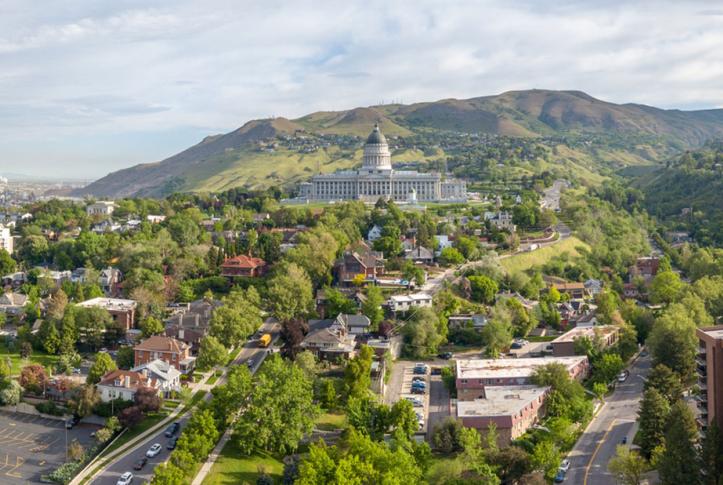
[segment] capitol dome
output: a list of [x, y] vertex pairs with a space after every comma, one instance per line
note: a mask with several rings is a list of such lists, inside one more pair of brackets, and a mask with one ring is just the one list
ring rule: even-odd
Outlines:
[[378, 124], [375, 124], [373, 129], [367, 139], [366, 144], [387, 144], [387, 141], [385, 137], [381, 132]]
[[376, 123], [371, 133], [368, 137], [365, 144], [364, 149], [362, 168], [371, 171], [392, 170], [391, 160], [391, 156], [385, 136], [381, 132], [379, 127]]

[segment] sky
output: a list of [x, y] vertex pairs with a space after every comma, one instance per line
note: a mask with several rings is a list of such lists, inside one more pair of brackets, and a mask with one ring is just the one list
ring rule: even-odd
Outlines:
[[93, 179], [127, 166], [161, 160], [200, 141], [206, 135], [231, 131], [251, 119], [278, 116], [293, 118], [319, 110], [337, 110], [389, 102], [406, 103], [497, 94], [509, 90], [537, 88], [581, 90], [606, 101], [643, 103], [665, 108], [694, 109], [723, 107], [723, 4], [707, 1], [646, 2], [601, 0], [515, 1], [374, 1], [254, 1], [59, 0], [0, 0], [0, 172], [63, 178]]

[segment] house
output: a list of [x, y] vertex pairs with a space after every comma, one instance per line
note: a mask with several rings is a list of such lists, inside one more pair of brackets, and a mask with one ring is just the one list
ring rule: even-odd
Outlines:
[[121, 231], [122, 227], [120, 224], [116, 223], [109, 219], [100, 222], [92, 226], [91, 230], [96, 233], [117, 232]]
[[120, 284], [122, 277], [121, 271], [115, 268], [109, 267], [100, 271], [98, 279], [98, 284], [107, 296], [116, 296], [120, 291], [119, 283]]
[[496, 386], [486, 388], [483, 396], [470, 400], [458, 400], [453, 415], [466, 427], [477, 429], [480, 433], [485, 435], [492, 424], [496, 427], [498, 446], [503, 447], [507, 446], [514, 440], [518, 438], [543, 417], [545, 412], [545, 399], [550, 389], [549, 387], [539, 387], [532, 385], [522, 386]]
[[390, 308], [393, 312], [405, 312], [417, 307], [430, 307], [432, 304], [432, 296], [422, 292], [405, 295], [392, 295], [389, 299], [387, 303]]
[[379, 276], [384, 274], [384, 262], [382, 252], [374, 251], [365, 243], [360, 241], [355, 244], [349, 246], [335, 263], [334, 270], [339, 282], [348, 284], [358, 275], [363, 275], [366, 280], [373, 281]]
[[485, 397], [486, 389], [493, 386], [531, 385], [532, 376], [537, 369], [547, 364], [554, 363], [562, 364], [568, 371], [571, 378], [581, 380], [589, 374], [589, 363], [586, 356], [569, 356], [567, 357], [550, 357], [503, 359], [457, 359], [456, 364], [456, 384], [459, 400], [472, 400]]
[[372, 243], [381, 237], [382, 229], [379, 225], [375, 225], [368, 231], [367, 240], [371, 243]]
[[567, 282], [563, 283], [553, 283], [552, 287], [556, 288], [560, 294], [565, 294], [569, 295], [571, 299], [582, 299], [590, 297], [590, 293], [582, 282]]
[[27, 280], [27, 273], [20, 271], [4, 275], [2, 278], [2, 286], [5, 287], [18, 288], [24, 284]]
[[367, 316], [363, 315], [339, 314], [336, 319], [340, 325], [345, 325], [351, 335], [362, 335], [370, 332], [371, 322]]
[[636, 277], [642, 277], [648, 283], [657, 274], [659, 267], [660, 259], [656, 257], [641, 257], [637, 259], [635, 264], [630, 269], [630, 282]]
[[218, 300], [213, 300], [202, 299], [191, 302], [179, 309], [177, 309], [173, 315], [166, 320], [165, 331], [165, 335], [176, 339], [182, 341], [191, 346], [191, 351], [194, 355], [198, 352], [201, 339], [207, 335], [210, 323], [214, 310], [223, 304]]
[[332, 320], [309, 320], [310, 331], [303, 340], [300, 347], [315, 354], [319, 360], [324, 360], [336, 362], [342, 359], [348, 359], [354, 356], [356, 344], [356, 335], [350, 333], [345, 321], [339, 318]]
[[267, 264], [263, 259], [244, 255], [241, 255], [226, 259], [221, 266], [221, 275], [228, 278], [241, 277], [259, 277], [266, 273], [267, 268]]
[[0, 310], [8, 315], [16, 316], [22, 314], [26, 303], [28, 299], [27, 295], [13, 292], [8, 292], [0, 295]]
[[165, 221], [166, 217], [167, 216], [161, 215], [150, 215], [150, 214], [146, 216], [146, 220], [152, 224], [158, 224]]
[[601, 326], [596, 326], [576, 327], [568, 331], [551, 342], [554, 357], [564, 357], [577, 355], [575, 351], [575, 341], [585, 337], [599, 343], [603, 348], [607, 348], [613, 345], [619, 340], [620, 328], [614, 325], [605, 325]]
[[527, 299], [521, 295], [517, 292], [501, 292], [496, 295], [496, 301], [502, 301], [507, 299], [512, 298], [516, 299], [526, 310], [531, 311], [537, 306], [539, 305], [539, 302], [535, 300], [531, 300]]
[[484, 220], [489, 222], [491, 226], [499, 230], [504, 230], [512, 232], [516, 232], [516, 226], [513, 222], [513, 218], [512, 214], [506, 211], [499, 211], [495, 212], [484, 212]]
[[163, 393], [164, 397], [168, 397], [172, 392], [181, 390], [180, 379], [181, 373], [175, 367], [160, 359], [157, 359], [150, 362], [132, 368], [131, 371], [139, 373], [155, 382], [158, 389]]
[[437, 247], [435, 251], [435, 256], [439, 256], [442, 250], [449, 247], [453, 247], [453, 242], [448, 235], [441, 234], [443, 235], [435, 235], [435, 239], [437, 243]]
[[457, 315], [452, 315], [448, 317], [448, 329], [461, 329], [470, 328], [475, 330], [481, 332], [488, 321], [485, 315], [479, 314], [461, 314]]
[[0, 250], [4, 250], [11, 254], [13, 253], [14, 247], [14, 243], [10, 228], [6, 227], [2, 224], [0, 224]]
[[406, 252], [404, 257], [405, 259], [426, 264], [431, 264], [434, 258], [434, 254], [428, 249], [422, 246], [418, 246], [410, 251]]
[[642, 297], [637, 285], [634, 283], [623, 283], [623, 297], [630, 299], [637, 299]]
[[603, 284], [601, 280], [591, 278], [591, 279], [586, 280], [583, 284], [585, 288], [593, 297], [597, 295], [602, 292]]
[[186, 373], [193, 370], [195, 358], [190, 356], [190, 346], [186, 343], [170, 337], [155, 335], [143, 341], [134, 347], [134, 366], [137, 367], [157, 359], [163, 360], [171, 365], [181, 372]]
[[127, 331], [135, 327], [135, 313], [137, 304], [134, 300], [113, 298], [98, 297], [81, 302], [78, 306], [87, 308], [92, 307], [104, 308], [112, 316], [113, 320], [118, 327]]
[[595, 313], [596, 312], [590, 311], [583, 314], [578, 317], [575, 321], [576, 327], [593, 327], [599, 323]]
[[40, 267], [35, 269], [41, 270], [38, 276], [38, 280], [43, 279], [50, 282], [50, 284], [58, 288], [62, 285], [63, 282], [70, 281], [72, 277], [72, 271], [58, 271], [52, 270], [45, 268]]
[[153, 389], [157, 389], [159, 393], [158, 382], [151, 378], [146, 376], [139, 372], [117, 369], [104, 375], [98, 383], [96, 387], [103, 402], [109, 402], [117, 399], [121, 399], [127, 401], [133, 401], [135, 394], [140, 388], [149, 387]]
[[94, 203], [87, 206], [86, 211], [87, 215], [92, 216], [109, 216], [113, 213], [116, 206], [114, 202], [110, 201], [99, 201]]

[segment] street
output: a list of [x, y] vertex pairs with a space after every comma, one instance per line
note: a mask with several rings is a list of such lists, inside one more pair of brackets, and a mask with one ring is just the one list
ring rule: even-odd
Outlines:
[[568, 457], [571, 462], [571, 467], [565, 480], [566, 483], [587, 485], [610, 485], [615, 484], [614, 478], [608, 471], [607, 467], [610, 460], [616, 453], [616, 447], [622, 443], [623, 438], [627, 437], [627, 445], [631, 446], [637, 426], [635, 424], [639, 403], [643, 394], [644, 381], [643, 377], [647, 376], [651, 366], [650, 356], [641, 357], [629, 368], [630, 374], [625, 383], [618, 383], [613, 394], [608, 397], [605, 404], [580, 438]]
[[[150, 480], [156, 465], [167, 460], [171, 452], [165, 448], [169, 439], [164, 436], [166, 426], [158, 431], [129, 450], [103, 469], [101, 473], [97, 474], [91, 483], [102, 485], [115, 485], [118, 479], [124, 472], [131, 471], [134, 475], [134, 483], [142, 483]], [[238, 357], [230, 366], [244, 364], [252, 357], [254, 361], [253, 373], [257, 370], [267, 355], [267, 349], [258, 347], [257, 340], [249, 340], [242, 349]], [[140, 471], [133, 470], [134, 465], [154, 443], [159, 443], [163, 446], [161, 453], [155, 457], [149, 459], [145, 467]], [[279, 324], [267, 322], [262, 325], [260, 333], [272, 333], [274, 340], [278, 337], [280, 329]], [[225, 376], [217, 381], [214, 386], [205, 386], [200, 392], [210, 391], [211, 388], [226, 382]], [[177, 420], [181, 423], [181, 430], [191, 415], [187, 412]], [[208, 400], [212, 395], [208, 392], [204, 399]], [[180, 432], [176, 436], [180, 436]]]

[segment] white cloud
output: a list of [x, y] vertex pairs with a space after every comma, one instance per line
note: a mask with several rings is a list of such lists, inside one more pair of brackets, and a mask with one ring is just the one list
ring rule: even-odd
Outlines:
[[[704, 2], [564, 2], [444, 1], [257, 2], [120, 0], [108, 3], [82, 1], [31, 2], [7, 0], [0, 5], [0, 171], [13, 161], [37, 173], [64, 164], [71, 172], [99, 174], [113, 168], [167, 156], [198, 141], [181, 138], [231, 130], [252, 118], [274, 115], [299, 116], [318, 109], [341, 109], [387, 101], [416, 102], [452, 97], [473, 97], [526, 88], [578, 89], [614, 102], [639, 102], [664, 107], [717, 107], [723, 98], [723, 14]], [[145, 143], [122, 143], [143, 135]], [[60, 148], [47, 149], [43, 142], [57, 143]], [[156, 133], [158, 144], [149, 142]]]

